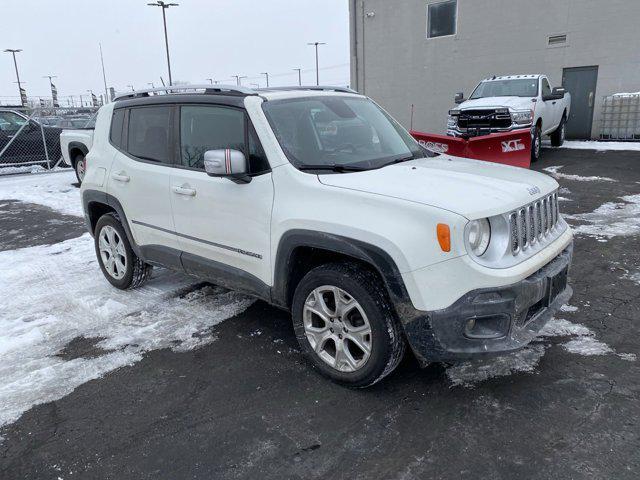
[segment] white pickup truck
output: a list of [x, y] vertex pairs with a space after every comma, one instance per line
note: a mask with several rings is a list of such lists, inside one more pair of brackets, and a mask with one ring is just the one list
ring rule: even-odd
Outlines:
[[64, 162], [68, 165], [74, 168], [78, 181], [81, 185], [86, 171], [86, 157], [92, 145], [95, 123], [95, 114], [87, 123], [84, 127], [73, 129], [64, 129], [60, 134], [60, 145]]
[[452, 136], [469, 137], [499, 132], [503, 132], [530, 127], [532, 134], [532, 161], [536, 161], [540, 158], [542, 135], [550, 135], [553, 146], [561, 146], [565, 137], [565, 124], [570, 112], [571, 96], [563, 87], [551, 88], [548, 78], [544, 74], [526, 75], [495, 76], [481, 81], [474, 90], [469, 99], [465, 100], [462, 92], [457, 93], [454, 100], [459, 106], [449, 111], [447, 126], [447, 134]]

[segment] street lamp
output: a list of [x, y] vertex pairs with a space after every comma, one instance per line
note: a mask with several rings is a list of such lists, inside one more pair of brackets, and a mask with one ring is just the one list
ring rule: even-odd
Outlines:
[[210, 84], [214, 85], [213, 84], [213, 82], [214, 82], [212, 78], [206, 78], [206, 80], [210, 82]]
[[22, 89], [18, 71], [17, 63], [15, 54], [22, 51], [22, 49], [5, 49], [4, 52], [11, 53], [13, 57], [14, 64], [17, 80], [17, 84], [18, 84], [21, 103], [24, 107], [24, 103], [22, 95]]
[[133, 85], [127, 85], [127, 87], [131, 88], [132, 91], [135, 91]]
[[237, 86], [241, 86], [241, 79], [246, 78], [247, 78], [246, 76], [232, 75], [232, 77], [236, 79], [236, 82]]
[[319, 85], [319, 73], [318, 50], [318, 46], [321, 45], [326, 45], [326, 43], [320, 42], [312, 42], [314, 43], [309, 43], [306, 45], [315, 46], [315, 50], [316, 70], [316, 84]]
[[294, 68], [293, 70], [298, 72], [299, 87], [300, 86], [302, 86], [301, 77], [301, 69], [299, 68]]
[[269, 76], [268, 72], [263, 72], [260, 74], [265, 75], [266, 79], [266, 87], [269, 88]]
[[147, 84], [149, 85], [153, 88], [155, 88], [155, 86], [153, 82], [148, 82]]
[[166, 17], [165, 10], [172, 6], [180, 6], [176, 3], [166, 3], [162, 0], [158, 0], [153, 3], [149, 3], [146, 5], [161, 7], [162, 11], [164, 30], [167, 61], [169, 82], [169, 86], [172, 86], [172, 80], [169, 51], [167, 30], [166, 21]]
[[90, 88], [89, 90], [85, 90], [89, 93], [90, 93], [89, 106], [93, 107], [95, 105], [93, 104], [94, 94], [93, 92]]

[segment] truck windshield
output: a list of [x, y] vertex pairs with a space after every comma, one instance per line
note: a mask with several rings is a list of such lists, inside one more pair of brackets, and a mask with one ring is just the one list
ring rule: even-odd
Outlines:
[[299, 169], [314, 170], [332, 170], [338, 172], [364, 170], [383, 167], [388, 164], [428, 156], [428, 152], [415, 141], [409, 133], [371, 101], [365, 98], [340, 96], [316, 96], [302, 98], [268, 101], [263, 103], [263, 109], [274, 132], [289, 161]]
[[536, 97], [538, 93], [538, 78], [530, 78], [528, 79], [517, 79], [497, 80], [483, 81], [478, 85], [470, 97], [470, 99], [474, 99], [492, 97], [510, 96], [525, 97]]

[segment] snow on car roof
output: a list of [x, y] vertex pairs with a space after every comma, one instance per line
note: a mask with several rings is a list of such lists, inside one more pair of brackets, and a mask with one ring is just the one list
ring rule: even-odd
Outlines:
[[523, 75], [515, 75], [497, 76], [489, 77], [483, 80], [484, 81], [498, 81], [502, 80], [523, 79], [529, 79], [538, 78], [543, 75], [539, 74], [525, 74]]

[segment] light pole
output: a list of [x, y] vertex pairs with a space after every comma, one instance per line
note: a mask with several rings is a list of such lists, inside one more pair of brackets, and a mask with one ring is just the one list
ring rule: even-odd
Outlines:
[[263, 72], [260, 74], [265, 75], [266, 79], [266, 87], [269, 88], [269, 76], [268, 72]]
[[312, 43], [308, 43], [307, 45], [315, 46], [315, 51], [316, 71], [316, 84], [319, 85], [319, 71], [318, 50], [318, 46], [321, 45], [326, 45], [326, 43], [322, 42], [314, 42]]
[[14, 64], [17, 80], [17, 84], [18, 84], [21, 103], [24, 107], [24, 103], [22, 95], [22, 89], [20, 80], [19, 75], [16, 58], [15, 54], [22, 51], [22, 49], [5, 49], [4, 52], [11, 53], [13, 57]]
[[53, 107], [55, 107], [57, 102], [57, 93], [54, 97], [54, 87], [52, 81], [53, 78], [57, 78], [57, 76], [46, 75], [41, 78], [47, 78], [49, 79], [52, 96], [52, 103]]
[[153, 82], [148, 82], [147, 84], [149, 85], [153, 88], [155, 88], [155, 86]]
[[207, 78], [205, 79], [210, 82], [210, 84], [214, 85], [213, 84], [214, 82], [212, 78]]
[[301, 77], [301, 69], [299, 68], [294, 68], [293, 70], [298, 72], [299, 87], [300, 86], [302, 86]]
[[94, 95], [93, 91], [89, 89], [90, 90], [85, 90], [89, 93], [90, 93], [89, 105], [92, 107], [94, 106], [93, 99], [94, 99]]
[[103, 54], [102, 50], [101, 43], [99, 43], [100, 57], [101, 58], [102, 72], [104, 86], [105, 94], [105, 100], [107, 100], [109, 96], [108, 95], [108, 94], [105, 69], [104, 65]]
[[132, 91], [135, 91], [133, 85], [127, 85], [127, 87], [131, 88]]
[[162, 11], [164, 30], [167, 61], [168, 70], [169, 86], [172, 86], [172, 78], [171, 71], [169, 50], [165, 10], [172, 6], [180, 6], [176, 3], [166, 3], [162, 0], [158, 0], [154, 3], [149, 3], [146, 5], [161, 7]]
[[236, 79], [236, 82], [237, 86], [241, 86], [241, 79], [246, 78], [248, 78], [245, 76], [233, 75], [232, 77]]

